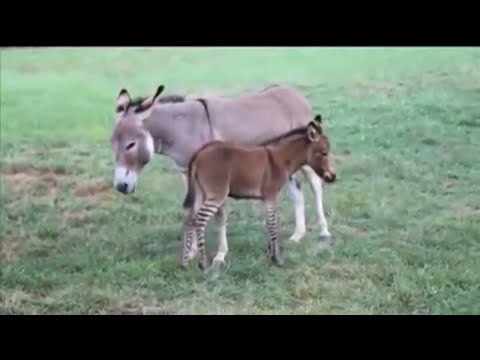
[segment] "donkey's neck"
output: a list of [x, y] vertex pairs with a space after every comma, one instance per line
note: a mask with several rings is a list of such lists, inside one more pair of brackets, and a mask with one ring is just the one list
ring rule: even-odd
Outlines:
[[170, 141], [171, 133], [176, 131], [180, 124], [180, 131], [182, 127], [181, 125], [185, 122], [185, 118], [191, 117], [191, 102], [183, 102], [181, 103], [174, 103], [156, 104], [155, 108], [150, 115], [144, 122], [144, 127], [151, 135], [155, 140], [161, 142], [162, 147], [165, 147], [165, 143]]
[[149, 117], [144, 122], [144, 126], [153, 138], [155, 147], [155, 152], [166, 156], [172, 160], [179, 168], [184, 169], [188, 166], [188, 162], [191, 156], [196, 149], [211, 138], [210, 127], [205, 111], [201, 103], [197, 101], [190, 100], [179, 103], [158, 104]]
[[268, 146], [275, 161], [276, 166], [280, 167], [284, 171], [288, 177], [294, 173], [302, 166], [306, 164], [307, 160], [307, 150], [308, 144], [303, 136], [302, 137], [290, 140], [285, 141], [285, 139], [282, 143], [272, 146]]
[[165, 104], [156, 104], [156, 108], [152, 112], [148, 118], [143, 123], [146, 130], [150, 133], [152, 137], [161, 139], [164, 134], [164, 130], [169, 124], [173, 124], [176, 118], [181, 111], [180, 106], [179, 105]]

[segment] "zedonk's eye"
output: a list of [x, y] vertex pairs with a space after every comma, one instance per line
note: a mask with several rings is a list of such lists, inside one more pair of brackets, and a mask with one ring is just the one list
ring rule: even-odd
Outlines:
[[126, 150], [129, 150], [135, 146], [135, 142], [131, 142], [127, 145]]

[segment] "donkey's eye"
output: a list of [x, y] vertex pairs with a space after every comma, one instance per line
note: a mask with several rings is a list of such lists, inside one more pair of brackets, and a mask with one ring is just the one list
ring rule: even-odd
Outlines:
[[126, 146], [126, 150], [129, 150], [135, 146], [135, 142], [131, 142]]

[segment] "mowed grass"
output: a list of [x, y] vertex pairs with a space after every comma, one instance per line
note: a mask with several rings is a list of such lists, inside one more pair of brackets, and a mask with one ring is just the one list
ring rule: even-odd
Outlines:
[[[480, 310], [480, 49], [461, 48], [160, 48], [152, 49], [135, 48], [8, 49], [1, 52], [1, 149], [0, 314], [435, 314], [478, 314]], [[294, 228], [293, 208], [286, 192], [281, 197], [280, 226], [281, 253], [286, 263], [282, 270], [271, 265], [266, 255], [263, 216], [259, 202], [229, 200], [229, 253], [227, 265], [216, 279], [203, 276], [195, 266], [185, 272], [178, 269], [181, 250], [180, 233], [184, 187], [168, 160], [159, 156], [144, 169], [135, 194], [126, 197], [112, 188], [112, 156], [109, 145], [115, 96], [125, 86], [135, 95], [150, 95], [163, 82], [167, 93], [198, 94], [231, 94], [283, 81], [298, 86], [324, 117], [339, 181], [323, 188], [329, 227], [336, 241], [330, 248], [319, 247], [319, 230], [310, 188], [305, 184], [308, 234], [298, 246], [287, 241]], [[207, 247], [210, 254], [217, 248], [214, 221], [208, 231]]]

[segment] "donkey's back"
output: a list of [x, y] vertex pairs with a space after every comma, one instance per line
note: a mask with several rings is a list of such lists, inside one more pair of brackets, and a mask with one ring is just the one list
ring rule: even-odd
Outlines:
[[312, 117], [312, 109], [306, 97], [293, 87], [286, 85], [272, 85], [261, 90], [232, 97], [214, 97], [208, 98], [208, 107], [216, 139], [245, 144], [257, 144], [297, 127], [307, 125]]

